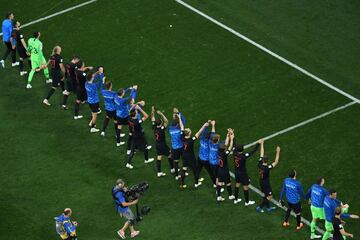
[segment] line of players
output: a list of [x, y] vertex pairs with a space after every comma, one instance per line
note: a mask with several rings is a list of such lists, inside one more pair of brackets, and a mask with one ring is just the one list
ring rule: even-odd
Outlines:
[[[225, 200], [221, 195], [222, 190], [225, 186], [230, 199], [236, 204], [240, 202], [239, 193], [240, 186], [242, 185], [245, 199], [245, 207], [256, 203], [249, 199], [249, 188], [250, 180], [246, 167], [246, 160], [250, 157], [260, 148], [260, 159], [258, 163], [261, 190], [264, 195], [260, 204], [256, 209], [260, 213], [264, 213], [264, 207], [268, 213], [276, 208], [270, 205], [272, 197], [272, 189], [270, 183], [270, 171], [278, 165], [280, 156], [280, 146], [276, 148], [275, 160], [270, 164], [269, 157], [265, 153], [263, 140], [259, 140], [252, 150], [244, 153], [244, 145], [235, 142], [235, 134], [233, 129], [228, 129], [223, 143], [215, 128], [216, 124], [215, 120], [209, 120], [193, 135], [191, 129], [185, 128], [186, 120], [177, 108], [173, 109], [172, 121], [169, 126], [169, 121], [162, 112], [152, 107], [151, 118], [156, 144], [157, 159], [156, 164], [157, 176], [161, 177], [166, 175], [161, 168], [161, 159], [167, 156], [170, 167], [170, 172], [175, 174], [175, 179], [180, 181], [180, 188], [187, 188], [185, 181], [188, 169], [192, 169], [194, 178], [194, 188], [199, 187], [204, 179], [200, 177], [201, 170], [205, 168], [216, 189], [217, 201], [221, 202]], [[71, 65], [78, 64], [74, 67], [66, 67], [78, 73], [67, 74], [67, 76], [80, 75], [86, 77], [85, 87], [87, 98], [92, 114], [92, 119], [89, 124], [91, 132], [99, 132], [96, 128], [96, 119], [99, 112], [99, 102], [98, 89], [103, 96], [106, 115], [101, 133], [103, 137], [109, 122], [113, 119], [117, 138], [118, 147], [126, 143], [120, 141], [122, 126], [129, 125], [128, 152], [126, 167], [133, 170], [132, 159], [136, 149], [144, 152], [145, 164], [154, 160], [148, 158], [148, 146], [142, 125], [150, 116], [142, 109], [145, 101], [135, 102], [138, 86], [133, 86], [126, 89], [121, 89], [116, 92], [112, 90], [112, 83], [105, 80], [104, 69], [100, 67], [96, 68], [96, 72], [91, 71], [87, 74], [83, 63], [77, 58], [73, 58]], [[323, 187], [324, 179], [320, 178], [309, 190], [305, 196], [302, 186], [296, 179], [297, 175], [295, 170], [291, 170], [284, 182], [280, 198], [282, 204], [284, 205], [283, 199], [286, 195], [288, 205], [283, 226], [288, 228], [291, 210], [295, 212], [297, 223], [296, 230], [300, 230], [303, 226], [301, 219], [301, 197], [311, 200], [311, 210], [313, 218], [311, 225], [311, 240], [322, 237], [315, 234], [317, 220], [325, 220], [325, 233], [322, 239], [328, 239], [333, 231], [335, 230], [333, 239], [340, 239], [341, 235], [353, 237], [342, 229], [340, 218], [358, 218], [358, 216], [346, 214], [349, 206], [337, 200], [335, 190], [328, 191]], [[229, 170], [228, 159], [229, 153], [233, 153], [233, 159], [236, 185], [233, 194]], [[54, 69], [61, 68], [59, 52], [50, 58], [55, 60], [55, 68], [52, 67], [52, 77], [58, 81], [60, 76], [56, 76]], [[198, 139], [200, 143], [198, 157], [195, 157], [194, 144]], [[167, 127], [171, 141], [171, 149], [166, 142], [166, 131]], [[182, 159], [182, 167], [180, 170], [179, 163]], [[70, 82], [75, 82], [70, 76]], [[129, 97], [124, 96], [129, 91]], [[89, 66], [86, 70], [93, 70]]]
[[[270, 183], [270, 171], [278, 164], [280, 155], [280, 147], [277, 147], [275, 160], [270, 164], [268, 156], [264, 154], [264, 141], [260, 140], [250, 152], [244, 152], [244, 145], [235, 142], [235, 134], [233, 129], [228, 129], [223, 142], [220, 141], [220, 136], [215, 129], [216, 123], [213, 119], [206, 122], [193, 136], [190, 128], [185, 128], [186, 118], [174, 107], [171, 124], [162, 112], [152, 107], [151, 118], [155, 138], [157, 157], [156, 166], [158, 178], [167, 175], [162, 171], [161, 164], [162, 157], [168, 158], [170, 171], [180, 183], [181, 188], [187, 188], [185, 181], [189, 168], [192, 169], [194, 177], [194, 188], [199, 187], [204, 179], [199, 176], [203, 168], [207, 171], [216, 191], [216, 200], [220, 202], [225, 200], [221, 195], [223, 188], [227, 189], [229, 199], [236, 204], [240, 202], [239, 193], [240, 186], [242, 185], [245, 199], [245, 207], [256, 203], [249, 199], [249, 188], [250, 180], [246, 168], [246, 160], [250, 157], [260, 148], [260, 158], [258, 165], [260, 180], [260, 185], [263, 195], [262, 201], [256, 209], [260, 213], [264, 213], [264, 208], [269, 212], [276, 208], [270, 205], [272, 197], [272, 189]], [[45, 62], [42, 53], [42, 44], [39, 40], [40, 32], [35, 32], [33, 38], [29, 39], [29, 48], [27, 47], [23, 37], [19, 30], [20, 22], [15, 23], [15, 37], [24, 48], [19, 52], [22, 61], [28, 57], [27, 50], [31, 55], [33, 74], [43, 69], [48, 83], [52, 82], [52, 86], [43, 103], [50, 106], [49, 100], [57, 89], [61, 88], [63, 95], [62, 107], [67, 110], [67, 100], [72, 91], [76, 96], [74, 111], [74, 120], [84, 118], [79, 114], [80, 105], [87, 102], [91, 110], [90, 132], [95, 133], [101, 131], [96, 127], [97, 115], [101, 112], [98, 89], [103, 96], [106, 115], [101, 133], [104, 137], [109, 122], [113, 120], [116, 137], [116, 145], [120, 146], [126, 143], [120, 139], [126, 135], [122, 131], [124, 126], [129, 126], [129, 135], [127, 143], [127, 155], [126, 168], [133, 169], [132, 159], [136, 150], [144, 152], [145, 163], [149, 163], [155, 160], [147, 155], [149, 147], [141, 124], [150, 117], [143, 109], [145, 101], [135, 102], [138, 87], [134, 86], [124, 89], [120, 89], [116, 92], [112, 90], [112, 81], [106, 81], [103, 67], [94, 68], [86, 65], [78, 56], [74, 56], [69, 64], [64, 65], [60, 46], [55, 46], [49, 61]], [[349, 206], [337, 200], [335, 190], [328, 191], [323, 187], [324, 179], [320, 178], [309, 190], [305, 196], [301, 185], [296, 179], [296, 171], [292, 170], [284, 181], [280, 198], [282, 205], [284, 196], [287, 198], [288, 206], [283, 226], [289, 227], [289, 218], [291, 211], [295, 211], [297, 222], [296, 230], [300, 230], [303, 226], [301, 219], [301, 197], [311, 200], [311, 210], [313, 218], [311, 225], [311, 239], [322, 237], [315, 234], [317, 220], [325, 220], [325, 227], [326, 231], [322, 239], [328, 239], [334, 230], [333, 239], [342, 239], [340, 235], [354, 237], [350, 234], [345, 232], [342, 227], [340, 218], [358, 218], [358, 216], [346, 214]], [[235, 181], [234, 195], [231, 183], [228, 162], [228, 157], [231, 152], [233, 156]], [[198, 157], [195, 156], [194, 144], [198, 139], [200, 143]], [[166, 142], [166, 129], [168, 129], [171, 141], [171, 149]], [[51, 82], [47, 69], [48, 65], [51, 69]], [[23, 64], [21, 64], [20, 75], [24, 75]], [[182, 168], [178, 166], [182, 159]], [[67, 82], [65, 87], [65, 77]]]

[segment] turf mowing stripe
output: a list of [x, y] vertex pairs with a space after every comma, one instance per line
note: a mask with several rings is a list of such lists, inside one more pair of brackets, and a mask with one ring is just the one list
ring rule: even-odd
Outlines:
[[[87, 5], [93, 3], [97, 1], [98, 0], [92, 0], [85, 2], [74, 6], [63, 10], [61, 11], [39, 19], [23, 24], [21, 27], [22, 28], [32, 25], [39, 22], [44, 21], [46, 20], [54, 17], [65, 13], [76, 9]], [[4, 35], [3, 34], [1, 31], [0, 36]]]
[[[344, 105], [331, 110], [309, 119], [292, 126], [289, 127], [274, 133], [263, 138], [265, 140], [267, 140], [283, 134], [298, 128], [308, 124], [317, 120], [325, 117], [336, 112], [347, 108], [357, 103], [356, 101], [353, 101]], [[255, 141], [251, 143], [243, 147], [246, 148], [256, 145], [257, 141]]]
[[281, 61], [301, 72], [311, 78], [344, 96], [358, 103], [360, 103], [359, 99], [351, 95], [336, 87], [322, 79], [318, 77], [306, 70], [292, 62], [284, 58], [268, 49], [236, 31], [233, 29], [220, 22], [204, 13], [188, 4], [181, 0], [174, 0], [178, 3], [212, 22], [222, 28], [251, 44]]
[[[346, 104], [314, 117], [300, 123], [287, 128], [272, 134], [262, 139], [266, 140], [270, 139], [285, 133], [291, 131], [300, 127], [308, 124], [317, 120], [325, 117], [336, 112], [344, 109], [353, 105], [357, 103], [356, 101], [352, 101], [352, 102]], [[263, 193], [259, 189], [254, 186], [250, 184], [249, 188], [257, 194], [263, 197]], [[286, 212], [287, 208], [282, 206], [279, 202], [272, 198], [271, 202], [278, 206], [280, 208]], [[302, 222], [308, 226], [312, 223], [308, 220], [302, 217]], [[250, 147], [256, 144], [258, 142], [256, 141], [252, 143], [245, 146], [244, 147], [245, 149]], [[324, 232], [321, 228], [317, 227], [316, 226], [316, 231], [320, 233], [320, 234], [324, 234]], [[230, 171], [230, 175], [232, 178], [236, 178], [235, 177], [234, 173]], [[291, 212], [292, 216], [296, 217], [295, 213]]]

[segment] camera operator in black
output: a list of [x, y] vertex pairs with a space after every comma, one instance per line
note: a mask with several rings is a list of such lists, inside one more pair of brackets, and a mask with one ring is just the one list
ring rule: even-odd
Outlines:
[[125, 223], [122, 228], [117, 231], [118, 235], [123, 239], [125, 239], [125, 232], [128, 227], [130, 228], [131, 235], [131, 239], [132, 238], [136, 236], [141, 232], [135, 230], [133, 224], [134, 226], [135, 217], [129, 206], [134, 205], [138, 203], [138, 199], [134, 199], [136, 200], [130, 202], [126, 202], [125, 198], [125, 194], [127, 190], [127, 189], [123, 180], [122, 179], [118, 179], [115, 186], [114, 186], [112, 190], [112, 194], [114, 201], [116, 204], [116, 210], [118, 214], [122, 217], [126, 218], [127, 221]]
[[185, 180], [187, 169], [189, 166], [193, 171], [195, 181], [195, 185], [194, 183], [195, 188], [199, 187], [204, 179], [203, 178], [199, 179], [199, 172], [197, 169], [197, 164], [195, 155], [194, 150], [194, 143], [199, 137], [202, 132], [209, 124], [208, 122], [205, 123], [197, 133], [193, 136], [191, 136], [192, 131], [188, 128], [184, 129], [184, 126], [181, 118], [179, 118], [179, 123], [181, 131], [182, 136], [183, 148], [183, 153], [182, 158], [183, 162], [183, 166], [181, 174], [181, 183], [180, 187], [182, 188], [186, 188], [185, 181]]
[[235, 146], [233, 150], [234, 162], [235, 178], [236, 182], [235, 189], [235, 197], [234, 204], [236, 204], [240, 202], [242, 200], [238, 197], [239, 193], [239, 189], [241, 184], [243, 185], [243, 188], [245, 200], [245, 206], [247, 206], [255, 204], [255, 202], [249, 200], [249, 189], [248, 185], [250, 184], [250, 179], [247, 172], [246, 165], [246, 160], [254, 154], [258, 149], [260, 145], [260, 143], [264, 140], [259, 140], [259, 141], [255, 146], [250, 152], [243, 152], [245, 147], [241, 144], [235, 144]]
[[221, 188], [226, 185], [229, 197], [229, 200], [234, 200], [235, 198], [233, 194], [232, 196], [232, 190], [230, 177], [228, 165], [228, 156], [233, 147], [234, 132], [233, 129], [228, 129], [227, 135], [226, 137], [225, 144], [220, 144], [219, 146], [218, 159], [218, 172], [217, 193], [217, 201], [221, 202], [225, 200], [225, 199], [221, 197]]

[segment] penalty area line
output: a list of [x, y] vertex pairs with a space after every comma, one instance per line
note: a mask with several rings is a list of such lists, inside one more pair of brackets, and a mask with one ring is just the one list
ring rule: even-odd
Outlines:
[[[25, 28], [26, 27], [37, 23], [40, 22], [47, 20], [54, 17], [68, 12], [84, 6], [88, 5], [97, 1], [98, 0], [89, 0], [91, 1], [84, 2], [80, 4], [74, 6], [63, 10], [50, 15], [45, 17], [40, 18], [36, 20], [26, 23], [21, 26], [21, 28]], [[3, 34], [1, 31], [0, 36], [4, 35]]]
[[320, 78], [301, 67], [292, 62], [277, 54], [260, 44], [254, 41], [242, 34], [213, 18], [185, 2], [181, 0], [174, 0], [178, 3], [192, 11], [197, 14], [205, 18], [213, 23], [229, 32], [247, 42], [265, 52], [293, 68], [297, 70], [327, 87], [348, 98], [360, 104], [360, 99], [359, 99], [340, 89]]

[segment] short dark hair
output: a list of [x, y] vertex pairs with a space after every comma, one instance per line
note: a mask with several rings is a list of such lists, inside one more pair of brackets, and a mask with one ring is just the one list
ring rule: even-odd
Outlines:
[[205, 135], [205, 139], [208, 139], [206, 140], [210, 139], [211, 133], [212, 132], [207, 132]]
[[294, 178], [296, 174], [296, 173], [295, 169], [292, 169], [289, 173], [289, 177], [292, 178]]
[[79, 59], [78, 63], [76, 65], [77, 68], [81, 68], [82, 67], [84, 62], [80, 59]]
[[117, 93], [119, 95], [117, 96], [121, 96], [124, 92], [124, 89], [122, 88], [120, 88]]
[[219, 146], [219, 150], [221, 151], [225, 151], [226, 147], [225, 143], [220, 143]]
[[172, 124], [172, 126], [177, 126], [179, 124], [179, 120], [180, 119], [177, 118], [173, 119]]
[[6, 19], [7, 19], [14, 13], [12, 11], [8, 11], [7, 13], [6, 11], [5, 18]]
[[131, 109], [129, 115], [131, 116], [129, 117], [134, 117], [136, 114], [136, 109]]
[[322, 177], [318, 177], [316, 181], [316, 183], [320, 185], [322, 182], [324, 178]]
[[77, 55], [75, 55], [71, 58], [74, 59], [79, 59], [80, 61], [80, 57]]
[[40, 32], [38, 31], [36, 32], [34, 32], [33, 35], [34, 38], [38, 38], [40, 34]]
[[336, 215], [340, 215], [342, 212], [342, 211], [341, 207], [336, 207], [335, 209], [335, 213]]
[[70, 209], [65, 209], [64, 212], [65, 215], [69, 215], [71, 211]]
[[105, 83], [105, 87], [108, 91], [112, 85], [112, 82], [110, 81]]
[[93, 71], [89, 71], [86, 75], [86, 77], [87, 81], [91, 81], [93, 78], [94, 71], [93, 73]]
[[262, 161], [265, 163], [267, 163], [269, 160], [269, 156], [265, 155], [262, 157]]
[[235, 147], [235, 151], [240, 152], [242, 152], [244, 149], [244, 145], [242, 144], [236, 144]]
[[330, 189], [329, 191], [330, 195], [334, 193], [336, 193], [336, 189]]
[[158, 126], [162, 125], [163, 123], [163, 122], [161, 118], [157, 118], [155, 121], [155, 125]]

